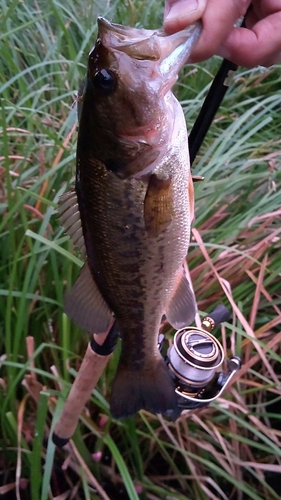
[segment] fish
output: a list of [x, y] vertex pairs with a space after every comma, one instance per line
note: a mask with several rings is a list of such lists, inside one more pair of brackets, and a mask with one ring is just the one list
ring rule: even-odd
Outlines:
[[194, 193], [189, 161], [187, 128], [182, 107], [171, 90], [201, 33], [201, 23], [196, 23], [177, 33], [168, 36], [163, 30], [149, 30], [124, 26], [99, 17], [97, 40], [89, 55], [86, 77], [80, 88], [78, 98], [78, 129], [75, 189], [61, 196], [58, 211], [61, 222], [74, 244], [81, 252], [85, 261], [77, 280], [64, 299], [64, 311], [78, 326], [94, 334], [104, 333], [114, 320], [121, 338], [121, 351], [110, 397], [110, 412], [115, 419], [131, 416], [142, 409], [169, 417], [178, 414], [174, 385], [168, 368], [157, 347], [159, 331], [164, 315], [173, 328], [179, 329], [193, 322], [196, 311], [196, 300], [184, 269], [190, 238], [190, 229], [194, 211]]

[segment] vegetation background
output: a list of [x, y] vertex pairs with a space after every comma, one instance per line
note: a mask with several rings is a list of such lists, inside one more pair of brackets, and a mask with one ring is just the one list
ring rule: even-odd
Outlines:
[[[86, 68], [87, 54], [95, 42], [97, 14], [121, 23], [151, 28], [162, 26], [163, 4], [158, 0], [64, 0], [0, 0], [0, 93], [1, 97], [0, 132], [0, 346], [1, 351], [0, 398], [0, 495], [3, 499], [32, 500], [97, 499], [266, 500], [279, 499], [281, 492], [281, 427], [280, 278], [281, 270], [280, 237], [281, 84], [280, 65], [269, 69], [239, 70], [207, 137], [194, 168], [194, 174], [205, 176], [205, 181], [196, 185], [196, 219], [188, 260], [200, 310], [209, 311], [220, 301], [231, 307], [233, 320], [218, 332], [228, 353], [241, 355], [244, 364], [235, 382], [217, 402], [208, 408], [182, 416], [175, 424], [144, 412], [124, 423], [111, 420], [107, 403], [117, 359], [111, 361], [81, 418], [73, 439], [65, 449], [57, 450], [48, 438], [82, 358], [88, 337], [65, 318], [62, 307], [64, 293], [72, 284], [82, 263], [56, 221], [57, 198], [74, 184], [76, 125], [75, 94]], [[185, 66], [175, 91], [183, 106], [190, 130], [220, 61], [216, 58], [205, 63]]]

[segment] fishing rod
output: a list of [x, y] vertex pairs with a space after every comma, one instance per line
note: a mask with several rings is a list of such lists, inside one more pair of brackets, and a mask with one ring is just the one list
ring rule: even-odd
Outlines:
[[[227, 59], [223, 59], [218, 71], [212, 83], [204, 101], [198, 116], [192, 128], [188, 139], [189, 145], [190, 165], [192, 165], [205, 138], [216, 114], [229, 87], [239, 66], [235, 64]], [[236, 24], [241, 27], [245, 27], [245, 16], [242, 20]], [[195, 180], [204, 180], [201, 178], [195, 176]]]
[[234, 74], [237, 70], [238, 66], [225, 58], [221, 64], [219, 69], [213, 81], [202, 106], [198, 116], [192, 128], [188, 138], [189, 143], [190, 165], [192, 165], [204, 140], [206, 135], [217, 112], [233, 78]]
[[[187, 327], [176, 332], [173, 343], [164, 357], [173, 380], [177, 399], [177, 409], [172, 416], [175, 420], [183, 410], [199, 409], [216, 400], [223, 392], [235, 374], [241, 368], [241, 359], [235, 355], [227, 361], [227, 372], [219, 371], [224, 361], [225, 355], [222, 345], [211, 332], [216, 327], [223, 322], [229, 320], [229, 311], [225, 306], [219, 305], [207, 316], [203, 318], [201, 328]], [[101, 335], [93, 335], [92, 339], [88, 346], [81, 365], [63, 408], [62, 413], [54, 428], [52, 437], [54, 444], [61, 448], [67, 444], [74, 432], [81, 414], [109, 360], [118, 340], [118, 333], [114, 322], [109, 331]], [[192, 165], [201, 146], [232, 79], [233, 73], [237, 70], [237, 66], [228, 60], [224, 59], [211, 86], [189, 136], [190, 164]], [[162, 354], [165, 344], [164, 335], [159, 334], [158, 347]]]
[[[179, 417], [183, 410], [199, 409], [211, 403], [221, 396], [226, 387], [241, 366], [241, 360], [236, 355], [227, 360], [227, 372], [217, 370], [222, 367], [225, 357], [222, 345], [211, 332], [223, 322], [229, 320], [229, 311], [225, 306], [219, 305], [207, 316], [203, 318], [201, 328], [193, 327], [187, 327], [177, 331], [172, 345], [163, 356], [170, 372], [174, 384], [177, 401], [177, 409], [173, 413], [173, 420]], [[114, 323], [107, 334], [101, 335], [93, 335], [92, 339], [88, 346], [80, 368], [63, 408], [62, 414], [56, 424], [52, 437], [54, 444], [61, 448], [67, 444], [74, 432], [81, 414], [110, 358], [119, 338], [118, 332]], [[160, 334], [158, 340], [158, 348], [162, 354], [166, 343], [164, 335]]]

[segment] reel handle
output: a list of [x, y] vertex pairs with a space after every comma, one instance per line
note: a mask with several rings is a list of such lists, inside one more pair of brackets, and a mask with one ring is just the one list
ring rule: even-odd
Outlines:
[[211, 313], [203, 318], [202, 323], [202, 328], [203, 328], [209, 332], [213, 330], [215, 327], [219, 326], [222, 322], [229, 321], [230, 317], [230, 313], [229, 309], [222, 304], [219, 304]]

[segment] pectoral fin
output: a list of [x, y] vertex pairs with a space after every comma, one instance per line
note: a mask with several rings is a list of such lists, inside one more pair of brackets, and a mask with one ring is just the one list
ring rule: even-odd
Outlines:
[[58, 209], [59, 219], [66, 232], [70, 237], [73, 243], [81, 252], [84, 256], [86, 253], [84, 239], [83, 234], [78, 203], [77, 196], [75, 191], [71, 191], [64, 194], [59, 198], [59, 204]]
[[174, 294], [168, 305], [166, 312], [166, 317], [169, 323], [177, 330], [189, 325], [193, 322], [196, 312], [197, 308], [196, 301], [194, 294], [188, 281], [183, 268], [179, 271], [179, 279], [177, 284], [175, 288]]
[[163, 231], [168, 227], [172, 219], [174, 213], [173, 210], [173, 191], [171, 179], [170, 177], [166, 178], [161, 178], [154, 174], [153, 173], [150, 177], [144, 203], [144, 215], [145, 227], [149, 235], [156, 238]]
[[77, 280], [70, 291], [66, 294], [64, 302], [64, 309], [69, 318], [75, 322], [80, 327], [91, 333], [102, 333], [106, 331], [112, 319], [112, 314], [102, 296], [92, 276], [87, 263], [85, 263]]
[[190, 208], [190, 224], [194, 219], [195, 210], [194, 197], [194, 187], [192, 175], [190, 174], [189, 178], [188, 189], [188, 193]]

